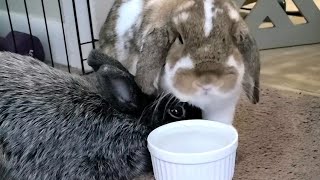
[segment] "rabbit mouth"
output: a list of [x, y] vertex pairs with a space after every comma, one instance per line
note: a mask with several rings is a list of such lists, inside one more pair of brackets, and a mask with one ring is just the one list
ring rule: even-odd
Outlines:
[[220, 86], [222, 86], [222, 84], [212, 84], [204, 86], [198, 86], [190, 85], [193, 83], [190, 83], [189, 91], [186, 92], [185, 89], [188, 87], [182, 88], [180, 88], [175, 86], [173, 81], [174, 77], [172, 78], [164, 76], [163, 79], [164, 79], [161, 84], [164, 91], [173, 95], [177, 98], [182, 102], [187, 102], [197, 106], [201, 108], [201, 107], [205, 105], [211, 104], [214, 102], [212, 101], [217, 101], [230, 98], [231, 96], [232, 98], [234, 94], [238, 94], [238, 90], [234, 89], [229, 91], [225, 91], [221, 90]]

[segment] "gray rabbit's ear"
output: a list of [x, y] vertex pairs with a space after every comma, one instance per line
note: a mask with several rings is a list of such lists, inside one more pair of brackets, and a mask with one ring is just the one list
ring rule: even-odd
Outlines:
[[94, 71], [97, 71], [99, 69], [101, 65], [106, 64], [109, 58], [109, 57], [105, 55], [101, 52], [98, 50], [95, 49], [91, 51], [88, 57], [87, 64], [88, 62], [88, 65], [92, 67]]
[[260, 56], [256, 41], [250, 33], [247, 25], [244, 20], [240, 18], [238, 22], [235, 22], [233, 26], [232, 31], [234, 42], [236, 46], [242, 55], [244, 63], [245, 71], [244, 78], [242, 84], [244, 90], [247, 96], [252, 103], [255, 104], [259, 102], [260, 90]]
[[97, 78], [98, 82], [98, 88], [100, 92], [100, 95], [112, 105], [112, 107], [122, 112], [128, 113], [129, 112], [136, 112], [145, 106], [144, 101], [146, 98], [136, 83], [135, 84], [134, 78], [129, 72], [125, 72], [118, 67], [109, 65], [102, 65], [96, 73]]
[[94, 70], [96, 72], [99, 70], [102, 65], [106, 65], [110, 67], [115, 67], [119, 69], [119, 70], [129, 74], [129, 72], [120, 62], [108, 55], [104, 53], [97, 49], [92, 49], [90, 53], [87, 60], [89, 66], [91, 66]]

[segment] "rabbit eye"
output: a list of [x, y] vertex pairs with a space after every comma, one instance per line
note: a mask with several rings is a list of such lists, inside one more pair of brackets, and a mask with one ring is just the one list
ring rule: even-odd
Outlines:
[[173, 118], [180, 119], [184, 117], [185, 117], [185, 110], [183, 106], [181, 105], [178, 105], [174, 106], [175, 107], [169, 109], [168, 111], [169, 115], [173, 117]]
[[181, 35], [179, 35], [178, 38], [179, 38], [179, 42], [182, 44], [183, 44], [183, 40]]

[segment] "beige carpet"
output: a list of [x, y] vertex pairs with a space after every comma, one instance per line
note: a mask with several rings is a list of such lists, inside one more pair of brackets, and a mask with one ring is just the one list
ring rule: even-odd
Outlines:
[[235, 125], [239, 132], [239, 146], [235, 176], [234, 180], [287, 180], [291, 179], [304, 180], [320, 180], [320, 97], [311, 96], [303, 93], [297, 93], [272, 89], [264, 87], [262, 88], [261, 103], [257, 105], [252, 105], [245, 99], [241, 99], [237, 112]]
[[256, 105], [252, 105], [244, 98], [240, 101], [235, 120], [235, 125], [239, 132], [239, 143], [238, 156], [235, 176], [234, 180], [320, 180], [320, 71], [320, 44], [301, 46], [286, 48], [281, 48], [261, 51], [261, 61], [262, 65], [261, 74], [262, 91], [261, 96], [261, 102]]

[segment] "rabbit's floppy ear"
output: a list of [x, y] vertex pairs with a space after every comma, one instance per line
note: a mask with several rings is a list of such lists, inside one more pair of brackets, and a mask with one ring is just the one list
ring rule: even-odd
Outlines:
[[89, 55], [88, 59], [88, 63], [94, 70], [98, 81], [97, 87], [102, 97], [110, 103], [112, 107], [113, 107], [120, 111], [125, 113], [137, 111], [142, 108], [143, 108], [146, 102], [146, 98], [134, 80], [134, 76], [130, 74], [128, 70], [117, 60], [103, 53], [98, 50], [92, 50]]
[[260, 81], [260, 56], [256, 41], [250, 33], [247, 25], [241, 17], [238, 22], [234, 22], [232, 29], [232, 33], [234, 42], [237, 47], [242, 55], [244, 64], [245, 70], [244, 78], [242, 84], [244, 90], [247, 96], [252, 103], [255, 104], [259, 102], [260, 90], [259, 91]]
[[105, 55], [97, 50], [93, 49], [90, 53], [88, 57], [88, 60], [87, 61], [88, 65], [92, 67], [94, 71], [97, 71], [100, 67], [102, 65], [106, 63], [108, 59], [107, 55]]
[[102, 97], [110, 103], [112, 107], [122, 112], [128, 113], [129, 112], [139, 112], [145, 105], [146, 98], [136, 83], [135, 84], [134, 78], [130, 73], [121, 69], [117, 66], [113, 66], [108, 64], [104, 64], [97, 70], [96, 74], [98, 82], [98, 88]]
[[111, 57], [106, 54], [102, 53], [101, 51], [97, 49], [92, 49], [90, 53], [87, 61], [89, 66], [90, 66], [95, 70], [93, 71], [98, 71], [101, 66], [106, 64], [117, 67], [123, 71], [126, 72], [127, 70], [121, 64], [121, 63]]

